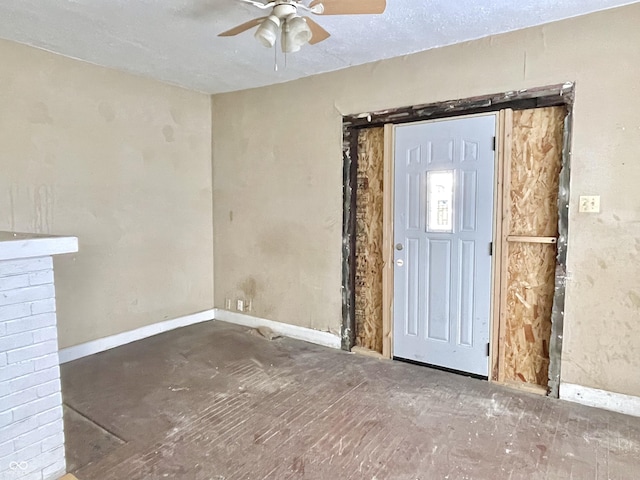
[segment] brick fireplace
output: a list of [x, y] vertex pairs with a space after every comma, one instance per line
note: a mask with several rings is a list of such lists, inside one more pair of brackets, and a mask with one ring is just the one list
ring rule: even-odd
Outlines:
[[76, 252], [78, 248], [77, 237], [56, 237], [0, 232], [0, 479], [47, 480], [59, 478], [66, 471], [58, 349], [53, 255]]

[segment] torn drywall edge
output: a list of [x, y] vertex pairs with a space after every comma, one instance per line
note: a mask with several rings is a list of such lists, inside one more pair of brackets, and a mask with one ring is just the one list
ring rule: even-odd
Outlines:
[[262, 326], [270, 328], [274, 332], [280, 335], [336, 349], [341, 349], [341, 338], [331, 333], [274, 321], [221, 309], [214, 309], [214, 316], [215, 320], [223, 321], [252, 328], [257, 328]]
[[[563, 340], [566, 285], [567, 268], [568, 230], [569, 221], [568, 214], [570, 195], [572, 121], [573, 117], [572, 106], [569, 104], [563, 132], [562, 166], [559, 178], [558, 205], [558, 229], [557, 256], [555, 282], [555, 288], [552, 311], [552, 328], [549, 346], [549, 369], [548, 373], [549, 383], [549, 395], [554, 398], [558, 398], [561, 373], [561, 361]], [[570, 88], [573, 95], [573, 84], [566, 84], [566, 89]]]
[[629, 415], [640, 417], [640, 397], [623, 394], [562, 382], [560, 385], [560, 399], [589, 406], [617, 412]]
[[342, 313], [341, 348], [349, 352], [354, 345], [355, 333], [355, 283], [356, 213], [357, 159], [357, 131], [345, 127], [343, 122], [343, 209], [342, 248]]
[[104, 351], [175, 329], [211, 320], [214, 318], [214, 309], [204, 311], [177, 318], [156, 323], [133, 330], [98, 339], [77, 345], [59, 350], [59, 360], [61, 364]]

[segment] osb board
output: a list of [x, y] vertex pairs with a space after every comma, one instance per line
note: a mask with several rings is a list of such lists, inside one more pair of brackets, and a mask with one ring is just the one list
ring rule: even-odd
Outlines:
[[548, 382], [549, 344], [551, 332], [551, 314], [554, 291], [556, 256], [556, 244], [510, 243], [508, 259], [508, 283], [506, 297], [506, 311], [505, 377], [506, 381], [519, 381], [546, 387]]
[[[555, 280], [556, 258], [556, 244], [536, 243], [542, 237], [556, 237], [558, 233], [558, 189], [562, 155], [564, 119], [566, 114], [565, 107], [551, 107], [513, 112], [511, 128], [511, 151], [505, 167], [505, 193], [503, 237], [504, 286], [502, 290], [503, 299], [501, 317], [501, 365], [500, 380], [506, 382], [522, 382], [543, 387], [548, 386], [549, 347]], [[508, 236], [529, 238], [525, 241], [506, 241]]]
[[355, 336], [355, 345], [381, 353], [383, 340], [382, 273], [384, 264], [382, 247], [383, 237], [383, 170], [384, 148], [384, 127], [360, 130], [358, 138], [356, 210], [356, 244], [355, 255], [356, 259], [355, 314], [356, 331]]
[[548, 236], [557, 236], [558, 214], [557, 204], [559, 175], [561, 167], [563, 142], [563, 126], [566, 113], [565, 107], [551, 107], [517, 111], [513, 112], [512, 146], [511, 151], [510, 185], [511, 214], [509, 235]]

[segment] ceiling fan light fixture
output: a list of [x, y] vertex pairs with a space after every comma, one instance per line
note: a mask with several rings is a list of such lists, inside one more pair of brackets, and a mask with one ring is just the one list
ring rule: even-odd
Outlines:
[[282, 50], [286, 53], [290, 53], [299, 51], [301, 47], [310, 41], [312, 37], [312, 31], [304, 18], [294, 14], [287, 17], [283, 24], [282, 33]]
[[255, 38], [259, 40], [264, 46], [270, 48], [274, 46], [276, 42], [277, 37], [280, 26], [280, 19], [274, 15], [269, 15], [260, 25], [258, 29], [255, 34]]

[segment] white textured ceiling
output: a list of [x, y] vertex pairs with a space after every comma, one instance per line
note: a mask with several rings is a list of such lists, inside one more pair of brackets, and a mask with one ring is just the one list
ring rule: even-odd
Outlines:
[[279, 70], [274, 72], [274, 49], [266, 49], [254, 39], [252, 30], [235, 37], [219, 38], [216, 34], [265, 13], [261, 10], [235, 0], [1, 0], [0, 5], [0, 37], [41, 48], [89, 62], [146, 76], [208, 93], [218, 93], [272, 84], [310, 75], [469, 40], [636, 2], [627, 0], [387, 0], [387, 10], [383, 15], [313, 17], [333, 35], [327, 40], [287, 56], [286, 68], [282, 54], [278, 52]]

